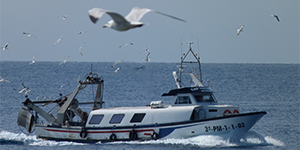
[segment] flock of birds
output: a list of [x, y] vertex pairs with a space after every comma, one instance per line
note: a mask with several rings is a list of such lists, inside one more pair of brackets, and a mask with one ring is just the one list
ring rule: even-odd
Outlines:
[[[103, 25], [103, 29], [104, 28], [108, 27], [117, 31], [125, 31], [147, 25], [147, 23], [141, 22], [140, 21], [140, 20], [145, 14], [149, 12], [153, 12], [175, 19], [179, 21], [186, 22], [186, 21], [177, 17], [170, 15], [157, 11], [147, 8], [133, 7], [131, 11], [128, 15], [124, 17], [121, 15], [115, 12], [99, 8], [94, 8], [89, 10], [88, 12], [90, 19], [93, 23], [95, 23], [105, 14], [109, 15], [112, 19], [113, 20], [108, 21], [107, 24]], [[146, 58], [141, 60], [146, 62], [150, 62], [150, 52], [149, 50], [152, 45], [151, 45], [144, 50], [138, 53], [143, 53], [143, 52], [147, 53]], [[26, 95], [29, 91], [30, 92], [29, 88], [24, 85], [22, 82], [23, 88], [22, 90], [14, 89], [20, 92], [18, 93], [23, 93], [23, 91]], [[52, 46], [53, 47], [57, 44], [61, 43], [61, 42], [64, 35], [63, 33], [55, 42]], [[30, 38], [31, 37], [37, 38], [37, 36], [27, 32], [23, 32], [23, 34]], [[0, 48], [4, 51], [8, 50], [9, 48], [8, 47], [10, 42], [8, 42], [2, 47]], [[119, 46], [119, 48], [126, 47], [134, 44], [132, 42], [128, 42], [130, 43], [123, 44]], [[58, 17], [58, 18], [62, 18], [62, 20], [66, 20], [69, 15], [70, 17], [71, 13], [68, 13], [70, 14], [59, 16]], [[112, 64], [111, 68], [113, 68], [118, 64], [124, 61], [125, 60], [118, 60], [113, 64]], [[244, 25], [241, 26], [241, 27], [237, 29], [237, 35], [238, 35], [243, 31]], [[70, 55], [65, 59], [57, 65], [61, 65], [67, 63], [67, 61], [70, 56]], [[83, 56], [82, 50], [85, 43], [85, 42], [80, 46], [79, 51], [81, 56]], [[6, 82], [11, 83], [11, 81], [5, 79], [0, 76], [0, 82]], [[27, 65], [31, 65], [35, 63], [36, 63], [35, 58], [35, 56], [33, 56], [32, 61]], [[144, 67], [146, 66], [142, 66], [140, 67], [135, 67], [134, 70], [138, 70], [146, 68]], [[83, 34], [87, 32], [85, 31], [75, 31], [75, 33], [79, 34]], [[274, 15], [269, 16], [276, 18], [277, 21], [280, 22], [278, 15]], [[119, 67], [112, 72], [116, 73], [120, 71], [121, 67]], [[61, 91], [61, 88], [66, 85], [62, 85], [60, 89]]]
[[[150, 62], [149, 55], [150, 55], [150, 51], [149, 50], [152, 45], [152, 43], [149, 47], [144, 50], [138, 53], [144, 52], [147, 53], [146, 57], [145, 59], [141, 59], [146, 62]], [[113, 67], [121, 62], [124, 62], [124, 60], [118, 60], [112, 64], [111, 68], [115, 68]], [[132, 44], [134, 43], [130, 42], [119, 46], [119, 48], [125, 47], [130, 45], [134, 45]], [[140, 69], [143, 69], [142, 70], [146, 67], [144, 66], [140, 67], [135, 67], [134, 71], [135, 70], [136, 71]], [[121, 68], [122, 67], [118, 67], [117, 69], [113, 71], [113, 73], [117, 73]], [[135, 69], [138, 68], [139, 68], [139, 69]]]

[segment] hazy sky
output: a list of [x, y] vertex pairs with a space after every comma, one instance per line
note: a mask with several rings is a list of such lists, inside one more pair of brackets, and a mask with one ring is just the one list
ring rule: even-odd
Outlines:
[[[111, 62], [121, 59], [128, 62], [141, 62], [146, 57], [146, 53], [139, 53], [151, 45], [150, 52], [150, 62], [179, 62], [182, 54], [187, 51], [189, 45], [180, 45], [190, 40], [195, 41], [192, 46], [201, 58], [201, 62], [208, 63], [299, 63], [299, 9], [300, 5], [298, 0], [217, 0], [119, 0], [42, 0], [1, 0], [0, 4], [1, 8], [1, 36], [0, 43], [2, 48], [9, 41], [9, 49], [0, 53], [2, 61], [31, 61], [34, 55], [37, 61], [61, 61], [70, 55], [68, 61], [103, 62]], [[153, 12], [147, 13], [140, 21], [149, 24], [143, 27], [121, 32], [108, 28], [102, 28], [111, 18], [106, 14], [94, 25], [88, 17], [88, 11], [95, 7], [101, 8], [117, 12], [125, 17], [134, 6], [145, 7], [184, 19], [186, 23], [175, 20]], [[237, 37], [237, 30], [244, 24], [244, 31]], [[63, 33], [62, 42], [52, 46]], [[269, 16], [275, 14], [279, 15], [280, 22]], [[57, 16], [70, 14], [65, 21]], [[130, 46], [119, 48], [119, 46], [132, 41]], [[22, 32], [28, 32], [37, 37], [28, 37]], [[79, 52], [79, 47], [84, 43], [82, 51], [82, 57]], [[74, 31], [87, 31], [83, 34], [78, 34]]]

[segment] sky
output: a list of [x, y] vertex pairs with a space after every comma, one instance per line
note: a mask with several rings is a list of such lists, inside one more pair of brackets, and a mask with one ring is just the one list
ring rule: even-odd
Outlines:
[[[0, 20], [1, 24], [0, 35], [1, 48], [9, 42], [8, 50], [0, 50], [0, 61], [31, 61], [34, 55], [36, 61], [62, 61], [69, 56], [68, 61], [85, 62], [113, 62], [117, 60], [123, 60], [127, 62], [142, 62], [148, 53], [141, 52], [150, 46], [150, 62], [180, 62], [180, 58], [188, 49], [187, 41], [194, 41], [192, 47], [203, 63], [299, 63], [299, 10], [300, 4], [298, 0], [264, 0], [260, 1], [246, 0], [171, 0], [128, 0], [124, 1], [114, 0], [91, 0], [87, 1], [77, 0], [0, 0]], [[107, 28], [101, 27], [112, 19], [105, 13], [96, 24], [92, 23], [88, 15], [89, 10], [96, 7], [116, 12], [125, 17], [135, 5], [136, 6], [148, 8], [184, 19], [186, 23], [152, 12], [147, 13], [140, 21], [149, 24], [142, 27], [122, 32]], [[241, 34], [237, 36], [237, 30], [243, 25], [245, 26]], [[279, 17], [280, 22], [269, 16], [276, 13]], [[118, 47], [131, 41], [134, 44], [124, 47]], [[27, 32], [37, 37], [28, 37], [22, 33]], [[70, 13], [66, 20], [58, 17]], [[63, 33], [60, 43], [53, 45]], [[83, 44], [82, 52], [83, 56], [79, 53], [79, 48]], [[86, 33], [78, 34], [74, 31], [85, 31]]]

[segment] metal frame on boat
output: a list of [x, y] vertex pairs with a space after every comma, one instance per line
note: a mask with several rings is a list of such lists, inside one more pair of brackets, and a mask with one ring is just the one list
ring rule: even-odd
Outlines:
[[[151, 140], [173, 138], [187, 138], [200, 135], [213, 134], [238, 133], [245, 133], [262, 117], [267, 113], [263, 111], [261, 112], [239, 113], [239, 107], [230, 105], [223, 105], [219, 104], [214, 95], [212, 90], [202, 85], [202, 80], [200, 59], [193, 51], [191, 47], [192, 42], [189, 42], [189, 49], [181, 60], [179, 71], [174, 71], [173, 75], [178, 88], [171, 90], [167, 93], [162, 94], [162, 96], [174, 96], [174, 101], [172, 105], [165, 105], [163, 101], [153, 101], [148, 105], [144, 107], [126, 107], [102, 108], [103, 88], [103, 78], [92, 72], [85, 75], [84, 81], [79, 81], [79, 85], [75, 88], [73, 92], [50, 101], [31, 101], [26, 95], [26, 99], [23, 103], [25, 107], [20, 109], [17, 122], [19, 126], [26, 128], [29, 133], [35, 131], [37, 138], [52, 140], [60, 140], [86, 142], [129, 140]], [[97, 85], [97, 90], [94, 102], [86, 103], [79, 102], [76, 97], [80, 91], [91, 85]], [[187, 73], [190, 75], [194, 84], [193, 86], [184, 87], [182, 82], [184, 71], [184, 63], [193, 63], [198, 65], [195, 69]], [[59, 107], [56, 116], [40, 108], [39, 104], [46, 105], [56, 103], [55, 107]], [[78, 107], [82, 104], [93, 104], [93, 110], [89, 113], [83, 111]], [[187, 55], [191, 53], [196, 61], [186, 61]], [[193, 72], [199, 70], [200, 82]], [[74, 116], [80, 117], [80, 121], [75, 121]], [[41, 116], [47, 123], [40, 121]], [[179, 73], [179, 78], [176, 74]]]

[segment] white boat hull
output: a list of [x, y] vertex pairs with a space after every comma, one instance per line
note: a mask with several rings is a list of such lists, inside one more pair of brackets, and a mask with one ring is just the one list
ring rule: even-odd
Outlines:
[[[107, 127], [95, 128], [91, 127], [83, 129], [81, 126], [56, 126], [44, 125], [36, 124], [35, 126], [36, 130], [35, 131], [37, 137], [39, 138], [51, 140], [59, 140], [87, 142], [107, 141], [124, 140], [132, 140], [132, 135], [129, 134], [133, 129], [137, 136], [137, 140], [165, 139], [172, 138], [187, 138], [202, 135], [209, 135], [224, 134], [232, 132], [240, 133], [244, 133], [248, 131], [260, 118], [266, 114], [266, 112], [256, 112], [252, 113], [249, 113], [226, 116], [219, 117], [196, 121], [181, 122], [164, 124], [158, 124], [138, 126], [133, 127], [131, 126]], [[115, 137], [111, 137], [114, 133]]]

